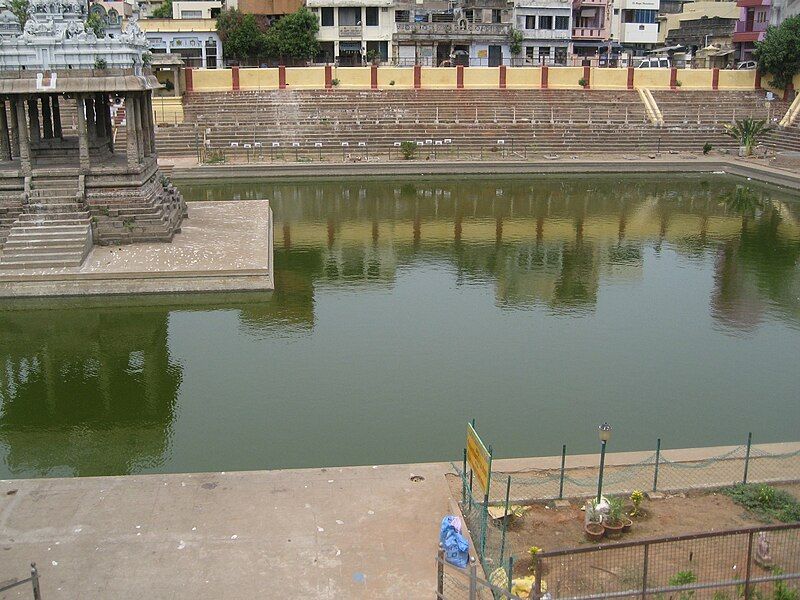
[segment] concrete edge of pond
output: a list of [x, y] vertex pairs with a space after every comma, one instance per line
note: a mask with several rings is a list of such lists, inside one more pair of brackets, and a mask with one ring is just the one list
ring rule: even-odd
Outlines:
[[379, 177], [414, 176], [475, 176], [498, 175], [621, 174], [723, 172], [793, 189], [800, 189], [800, 174], [749, 160], [729, 156], [701, 157], [681, 157], [667, 155], [652, 159], [576, 159], [521, 161], [447, 162], [424, 162], [412, 161], [394, 162], [309, 164], [305, 163], [198, 165], [176, 160], [171, 176], [175, 181], [185, 180], [254, 179], [267, 178], [274, 179], [350, 177], [361, 176]]
[[267, 199], [238, 202], [193, 202], [182, 229], [169, 244], [159, 242], [114, 246], [94, 246], [82, 265], [75, 267], [0, 270], [0, 298], [16, 298], [177, 293], [270, 291], [274, 289], [273, 266], [273, 223], [271, 209]]
[[[130, 597], [132, 589], [144, 597], [219, 598], [223, 597], [350, 598], [393, 597], [401, 588], [404, 598], [427, 598], [435, 588], [436, 572], [433, 559], [438, 546], [439, 522], [446, 513], [458, 513], [457, 499], [445, 476], [453, 471], [450, 462], [273, 470], [0, 480], [0, 580], [23, 576], [33, 560], [40, 568], [43, 597], [92, 598]], [[501, 472], [558, 468], [561, 456], [500, 459], [492, 467]], [[670, 461], [691, 461], [726, 454], [733, 446], [664, 450]], [[649, 452], [608, 453], [606, 464], [610, 467], [634, 464], [653, 454]], [[791, 452], [800, 448], [800, 443], [753, 445], [753, 452]], [[597, 454], [570, 456], [568, 466], [597, 468]]]

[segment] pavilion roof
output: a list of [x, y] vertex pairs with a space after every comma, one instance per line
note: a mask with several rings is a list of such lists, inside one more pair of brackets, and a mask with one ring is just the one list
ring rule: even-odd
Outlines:
[[44, 73], [31, 71], [0, 71], [0, 94], [10, 95], [25, 94], [65, 93], [130, 92], [151, 90], [163, 87], [149, 71], [136, 75], [132, 69], [84, 69], [82, 70], [62, 70]]

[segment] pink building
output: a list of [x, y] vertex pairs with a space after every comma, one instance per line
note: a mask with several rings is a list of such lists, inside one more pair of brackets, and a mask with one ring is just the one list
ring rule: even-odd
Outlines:
[[610, 0], [573, 0], [573, 26], [572, 30], [573, 52], [578, 57], [594, 57], [598, 55], [598, 51], [602, 46], [604, 50], [609, 39], [611, 22], [610, 15]]
[[771, 0], [738, 0], [737, 5], [740, 9], [740, 16], [733, 35], [733, 41], [740, 61], [753, 60], [752, 53], [755, 47], [755, 42], [763, 40], [770, 20]]

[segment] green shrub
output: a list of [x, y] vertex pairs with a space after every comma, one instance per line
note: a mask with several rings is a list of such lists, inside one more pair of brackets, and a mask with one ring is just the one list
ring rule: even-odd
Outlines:
[[[692, 570], [685, 570], [684, 571], [680, 571], [673, 576], [668, 582], [670, 586], [680, 586], [689, 585], [697, 582], [697, 576]], [[680, 592], [679, 600], [691, 600], [694, 595], [694, 590]]]
[[581, 77], [578, 81], [578, 85], [585, 88], [586, 87], [588, 82], [587, 81], [585, 78]]
[[400, 146], [401, 152], [405, 160], [410, 160], [414, 158], [416, 154], [417, 150], [417, 144], [412, 141], [403, 141]]
[[800, 503], [794, 496], [787, 492], [764, 484], [739, 484], [721, 490], [735, 502], [750, 511], [758, 518], [767, 522], [775, 520], [783, 522], [795, 522], [800, 521]]
[[707, 155], [713, 149], [713, 145], [708, 142], [706, 142], [703, 146], [702, 151], [704, 155]]

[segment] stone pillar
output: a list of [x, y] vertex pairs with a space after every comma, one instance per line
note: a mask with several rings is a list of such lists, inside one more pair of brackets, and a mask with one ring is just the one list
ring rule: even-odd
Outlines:
[[30, 141], [33, 143], [39, 142], [41, 138], [39, 119], [38, 101], [36, 97], [28, 99], [28, 116], [30, 135]]
[[6, 161], [10, 161], [12, 157], [11, 152], [11, 145], [9, 136], [7, 114], [5, 104], [5, 100], [2, 100], [2, 104], [0, 106], [0, 160]]
[[145, 94], [140, 94], [138, 100], [138, 110], [140, 122], [139, 124], [142, 137], [142, 153], [145, 158], [150, 156], [152, 151], [151, 146], [151, 138], [149, 134], [149, 121], [147, 113], [148, 107]]
[[19, 137], [18, 120], [16, 114], [16, 103], [12, 96], [9, 100], [9, 118], [11, 138], [11, 147], [12, 157], [20, 157], [20, 152]]
[[52, 139], [53, 135], [52, 116], [50, 104], [50, 96], [44, 96], [41, 98], [42, 112], [43, 135], [45, 139]]
[[108, 135], [105, 120], [103, 113], [105, 108], [105, 103], [102, 94], [95, 94], [94, 101], [94, 109], [96, 129], [96, 134], [99, 140], [104, 143]]
[[108, 137], [108, 142], [109, 150], [113, 155], [114, 151], [114, 130], [111, 115], [111, 108], [109, 98], [104, 95], [104, 99], [102, 111], [102, 117], [104, 121], [106, 130]]
[[143, 121], [144, 117], [142, 107], [143, 107], [141, 94], [137, 94], [134, 98], [136, 105], [136, 109], [135, 113], [136, 119], [136, 131], [139, 154], [139, 162], [143, 163], [146, 155], [146, 151]]
[[85, 112], [85, 120], [87, 128], [89, 140], [94, 140], [97, 136], [94, 102], [92, 98], [84, 98]]
[[88, 103], [83, 96], [78, 96], [76, 100], [77, 124], [77, 130], [79, 145], [79, 152], [80, 170], [85, 173], [89, 171], [90, 167], [89, 142], [89, 134], [87, 112]]
[[153, 107], [153, 98], [152, 93], [147, 93], [145, 96], [147, 105], [148, 125], [148, 133], [150, 137], [151, 155], [155, 156], [157, 154], [156, 149], [155, 121]]
[[23, 176], [30, 175], [32, 171], [31, 158], [31, 152], [28, 126], [25, 113], [25, 100], [20, 97], [15, 102], [15, 109], [17, 122], [17, 126], [19, 134], [19, 151], [21, 170]]
[[127, 140], [126, 155], [128, 168], [138, 170], [139, 163], [138, 152], [138, 142], [136, 130], [135, 102], [133, 94], [128, 94], [125, 99], [126, 123], [126, 132]]
[[53, 131], [53, 136], [59, 139], [63, 137], [59, 101], [59, 97], [55, 95], [51, 97], [52, 107]]

